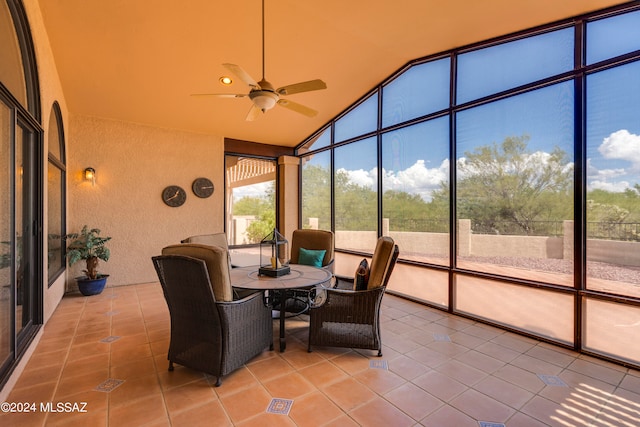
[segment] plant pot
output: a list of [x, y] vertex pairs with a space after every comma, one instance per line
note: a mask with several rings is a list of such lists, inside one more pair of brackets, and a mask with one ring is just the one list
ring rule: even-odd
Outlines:
[[81, 277], [77, 277], [76, 279], [78, 286], [79, 291], [85, 296], [88, 296], [100, 294], [103, 290], [106, 284], [107, 279], [110, 275], [101, 275], [95, 279], [91, 279], [83, 276]]

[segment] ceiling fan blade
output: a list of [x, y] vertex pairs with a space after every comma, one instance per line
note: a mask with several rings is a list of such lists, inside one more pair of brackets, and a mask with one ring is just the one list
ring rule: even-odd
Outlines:
[[247, 115], [245, 119], [247, 121], [253, 121], [259, 118], [262, 113], [263, 115], [263, 111], [258, 107], [254, 104], [253, 104]]
[[277, 104], [293, 111], [304, 115], [308, 117], [315, 117], [318, 113], [317, 111], [298, 103], [296, 103], [287, 99], [281, 99], [277, 101]]
[[237, 65], [228, 63], [221, 64], [241, 80], [249, 86], [256, 89], [260, 87], [256, 81], [245, 71], [241, 67]]
[[297, 93], [319, 90], [326, 89], [327, 87], [326, 83], [319, 79], [308, 81], [289, 85], [278, 88], [276, 92], [281, 95], [289, 95]]
[[246, 94], [235, 94], [215, 93], [200, 93], [196, 94], [191, 94], [190, 96], [202, 97], [209, 96], [224, 98], [240, 98], [245, 97], [248, 95]]

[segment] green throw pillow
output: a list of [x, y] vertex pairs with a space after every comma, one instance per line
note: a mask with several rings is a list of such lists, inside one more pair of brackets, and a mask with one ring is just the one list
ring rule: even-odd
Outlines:
[[299, 264], [308, 265], [316, 267], [322, 267], [322, 263], [326, 252], [326, 250], [309, 250], [304, 248], [300, 248], [299, 253], [298, 262]]

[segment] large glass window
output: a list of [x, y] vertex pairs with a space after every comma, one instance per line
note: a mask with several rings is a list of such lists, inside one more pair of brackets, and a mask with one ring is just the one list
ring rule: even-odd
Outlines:
[[13, 278], [12, 274], [13, 254], [12, 241], [13, 241], [11, 220], [13, 216], [12, 186], [11, 165], [9, 160], [12, 154], [12, 146], [11, 131], [12, 119], [11, 110], [4, 103], [0, 103], [0, 159], [2, 159], [2, 167], [0, 167], [0, 363], [6, 362], [11, 354], [13, 333], [11, 329], [12, 321], [12, 288]]
[[62, 238], [65, 234], [65, 201], [64, 197], [65, 177], [64, 136], [61, 114], [57, 103], [55, 103], [50, 114], [48, 135], [49, 147], [47, 178], [48, 208], [47, 262], [49, 286], [64, 270], [65, 266], [64, 246]]
[[42, 224], [43, 196], [41, 187], [42, 165], [42, 134], [35, 124], [40, 121], [40, 95], [35, 55], [27, 18], [21, 0], [0, 1], [0, 43], [3, 47], [0, 51], [0, 131], [0, 217], [0, 384], [4, 384], [7, 375], [13, 370], [35, 335], [42, 320], [42, 292], [37, 291], [43, 282], [43, 268], [40, 255], [43, 250]]
[[573, 233], [568, 233], [565, 240], [565, 229], [573, 230], [573, 82], [567, 82], [463, 111], [457, 115], [457, 169], [458, 267], [486, 272], [573, 286], [573, 259], [572, 245]]
[[257, 244], [275, 228], [275, 220], [276, 160], [227, 155], [225, 159], [226, 174], [227, 226], [227, 236], [229, 240], [229, 245], [246, 245]]
[[391, 236], [402, 249], [401, 256], [407, 259], [444, 265], [449, 265], [449, 117], [447, 116], [383, 134], [382, 141], [383, 176], [383, 234]]
[[329, 126], [319, 132], [305, 143], [299, 150], [299, 154], [303, 154], [308, 152], [326, 147], [331, 144], [331, 127]]
[[383, 88], [382, 107], [382, 128], [400, 123], [447, 108], [449, 104], [450, 82], [450, 58], [442, 59], [413, 66], [392, 81]]
[[0, 44], [2, 48], [0, 51], [0, 61], [3, 65], [0, 68], [0, 82], [11, 91], [12, 94], [22, 105], [27, 106], [27, 85], [25, 78], [21, 52], [18, 39], [12, 17], [6, 1], [0, 3]]
[[305, 228], [331, 230], [331, 174], [330, 151], [325, 151], [311, 155], [302, 158], [302, 227]]
[[373, 250], [377, 238], [378, 212], [377, 208], [378, 182], [376, 138], [373, 137], [336, 148], [335, 155], [334, 191], [335, 195], [335, 244], [337, 248], [354, 250], [369, 251]]
[[341, 118], [335, 124], [335, 142], [343, 141], [375, 131], [377, 127], [378, 98], [377, 93], [371, 96]]
[[[567, 345], [581, 345], [583, 350], [640, 366], [640, 346], [633, 339], [639, 328], [634, 320], [640, 300], [640, 164], [640, 11], [636, 2], [630, 2], [616, 10], [608, 10], [416, 60], [364, 96], [364, 101], [323, 126], [322, 138], [333, 128], [334, 136], [322, 154], [303, 160], [303, 219], [309, 221], [312, 203], [329, 206], [336, 235], [336, 272], [350, 275], [361, 258], [342, 249], [372, 253], [376, 236], [389, 235], [399, 244], [400, 256], [387, 290], [473, 317]], [[327, 167], [333, 161], [332, 196], [313, 182], [326, 180], [327, 173], [314, 175], [316, 168]], [[315, 136], [299, 145], [299, 155], [308, 155], [308, 144], [316, 145]]]
[[637, 11], [591, 22], [588, 23], [586, 32], [587, 36], [586, 52], [587, 60], [587, 64], [592, 64], [640, 49], [640, 11]]
[[567, 28], [470, 52], [458, 56], [457, 104], [460, 104], [558, 74], [573, 69], [574, 53], [573, 47], [574, 37], [574, 28]]
[[587, 186], [586, 207], [587, 229], [587, 288], [598, 290], [631, 296], [640, 297], [640, 113], [640, 61], [587, 76]]

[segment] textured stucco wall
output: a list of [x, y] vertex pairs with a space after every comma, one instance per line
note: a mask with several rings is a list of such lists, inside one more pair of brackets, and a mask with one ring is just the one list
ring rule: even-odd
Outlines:
[[[70, 121], [71, 137], [69, 141], [68, 185], [68, 231], [79, 231], [84, 224], [101, 229], [103, 235], [113, 237], [109, 244], [111, 258], [108, 263], [101, 262], [99, 271], [110, 275], [108, 286], [115, 286], [158, 281], [150, 257], [160, 254], [162, 247], [176, 243], [189, 235], [223, 232], [224, 206], [224, 138], [77, 115], [73, 114]], [[171, 184], [182, 186], [187, 192], [186, 204], [176, 208], [166, 206], [161, 199], [162, 189]], [[193, 179], [205, 176], [214, 182], [215, 190], [211, 197], [204, 199], [196, 197], [191, 190]], [[81, 178], [85, 167], [94, 167], [97, 177], [95, 186]], [[73, 278], [81, 274], [82, 266], [78, 263], [68, 270], [67, 280], [69, 288], [73, 287]]]

